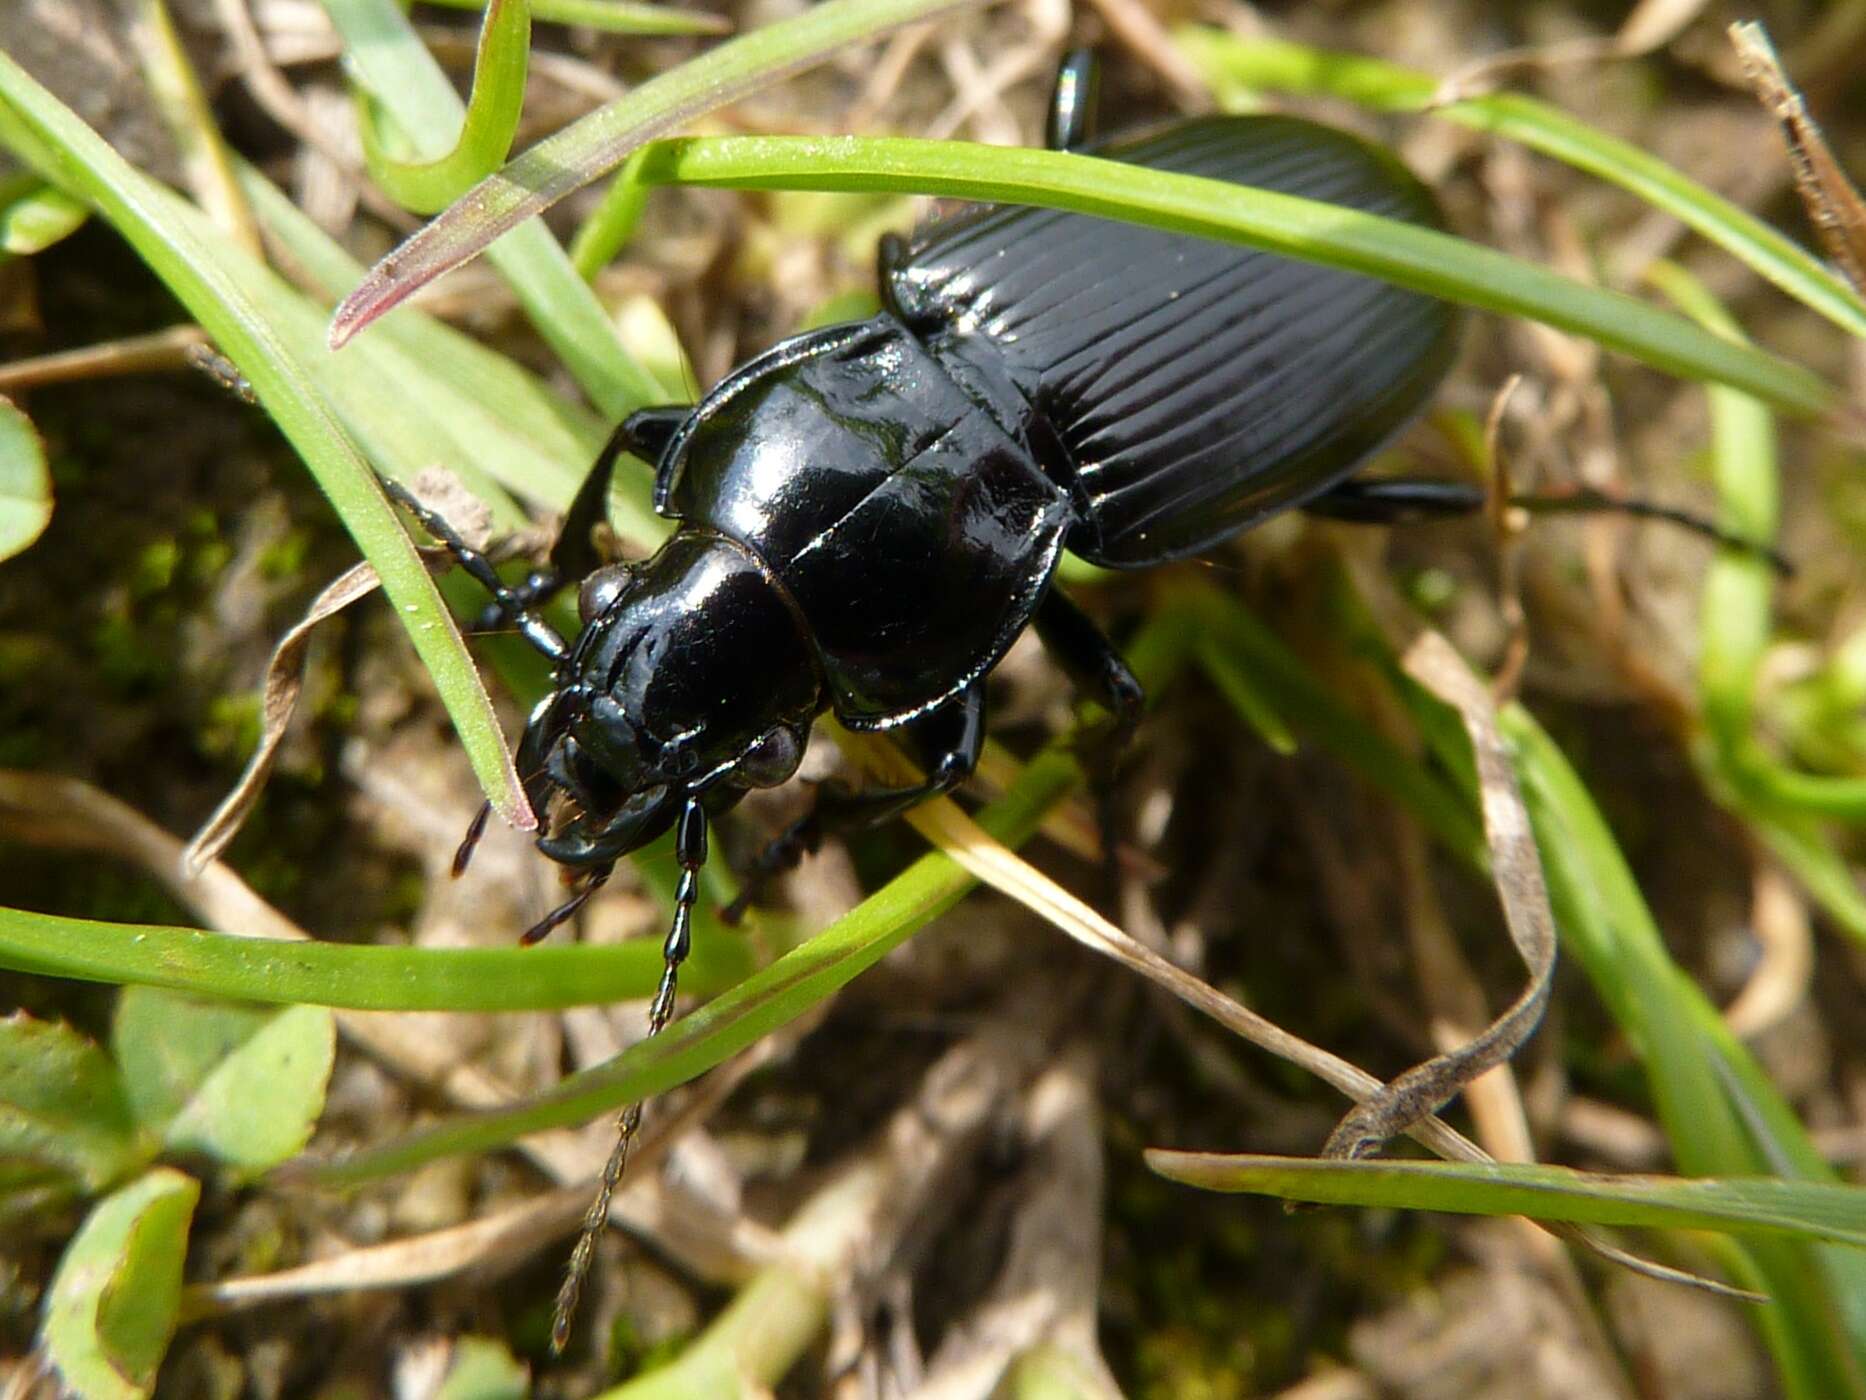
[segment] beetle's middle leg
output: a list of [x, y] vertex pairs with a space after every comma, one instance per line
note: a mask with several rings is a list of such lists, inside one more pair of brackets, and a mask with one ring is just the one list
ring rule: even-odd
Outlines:
[[1103, 851], [1103, 862], [1110, 891], [1114, 890], [1118, 831], [1115, 806], [1117, 768], [1143, 716], [1146, 693], [1111, 640], [1053, 583], [1033, 616], [1033, 624], [1042, 643], [1080, 691], [1104, 707], [1111, 714], [1112, 726], [1093, 737], [1085, 757]]
[[831, 783], [820, 789], [811, 811], [763, 848], [746, 873], [740, 895], [724, 913], [729, 922], [738, 919], [773, 877], [795, 867], [805, 854], [816, 852], [826, 837], [882, 824], [927, 800], [948, 793], [972, 774], [978, 763], [984, 739], [984, 683], [981, 678], [950, 701], [898, 728], [926, 758], [928, 775], [922, 783], [900, 788], [850, 790]]

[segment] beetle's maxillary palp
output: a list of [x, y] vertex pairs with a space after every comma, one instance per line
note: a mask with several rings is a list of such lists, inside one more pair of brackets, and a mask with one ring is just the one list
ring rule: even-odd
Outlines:
[[598, 889], [605, 885], [613, 866], [600, 866], [592, 871], [583, 886], [566, 901], [547, 914], [521, 935], [521, 945], [530, 946], [541, 941], [556, 928], [576, 914]]
[[[692, 912], [699, 895], [698, 877], [707, 857], [707, 829], [699, 795], [688, 796], [676, 827], [676, 858], [681, 870], [672, 922], [664, 944], [664, 970], [649, 1009], [647, 1036], [651, 1038], [659, 1034], [671, 1019], [676, 1001], [679, 967], [690, 951]], [[554, 1354], [561, 1354], [568, 1340], [583, 1287], [608, 1215], [613, 1197], [625, 1174], [629, 1152], [642, 1120], [642, 1102], [638, 1098], [618, 1115], [616, 1142], [599, 1180], [598, 1190], [585, 1216], [554, 1310], [551, 1344]]]
[[483, 801], [467, 829], [453, 857], [451, 865], [451, 876], [456, 879], [461, 877], [467, 869], [475, 850], [483, 835], [492, 809], [490, 801]]

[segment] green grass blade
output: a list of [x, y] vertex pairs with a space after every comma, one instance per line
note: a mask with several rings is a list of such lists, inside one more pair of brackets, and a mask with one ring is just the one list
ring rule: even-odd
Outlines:
[[[634, 3], [629, 0], [531, 0], [531, 15], [537, 20], [591, 28], [603, 32], [642, 35], [698, 35], [728, 32], [732, 25], [722, 16], [678, 10], [669, 6]], [[429, 0], [429, 3], [476, 12], [484, 7], [485, 0]]]
[[438, 592], [356, 448], [340, 426], [324, 395], [228, 266], [246, 261], [240, 249], [214, 235], [195, 210], [135, 170], [6, 54], [0, 54], [0, 102], [7, 110], [0, 141], [21, 130], [27, 138], [15, 148], [27, 160], [38, 154], [54, 162], [44, 174], [92, 204], [156, 272], [251, 384], [269, 415], [314, 472], [360, 548], [373, 565], [447, 707], [482, 786], [507, 820], [529, 824], [528, 810], [483, 685]]
[[[977, 882], [949, 856], [937, 850], [922, 857], [851, 912], [743, 982], [602, 1066], [573, 1076], [547, 1095], [511, 1108], [458, 1117], [336, 1162], [293, 1168], [326, 1184], [350, 1183], [402, 1171], [441, 1156], [490, 1149], [546, 1127], [576, 1124], [692, 1079], [811, 1009], [963, 898]], [[1004, 796], [979, 815], [979, 822], [997, 839], [1014, 847], [1029, 839], [1048, 809], [1080, 782], [1082, 775], [1064, 740], [1030, 762]], [[1127, 650], [1127, 661], [1151, 694], [1164, 690], [1190, 647], [1192, 619], [1183, 612], [1162, 614], [1146, 626]]]
[[[0, 967], [14, 971], [123, 985], [139, 985], [267, 1004], [305, 1003], [358, 1010], [503, 1011], [554, 1009], [647, 997], [658, 981], [663, 965], [658, 942], [643, 939], [615, 945], [437, 949], [289, 941], [174, 927], [109, 923], [0, 908]], [[732, 985], [752, 970], [748, 945], [709, 913], [699, 921], [687, 981], [701, 995]]]
[[[1269, 629], [1233, 599], [1203, 584], [1188, 590], [1184, 605], [1198, 625], [1195, 655], [1208, 666], [1220, 660], [1212, 680], [1234, 705], [1240, 703], [1224, 673], [1228, 668], [1246, 676], [1255, 695], [1303, 737], [1330, 749], [1366, 780], [1403, 804], [1440, 843], [1474, 870], [1488, 868], [1488, 851], [1480, 824], [1469, 801], [1362, 720]], [[1240, 717], [1254, 726], [1254, 717], [1240, 710]]]
[[[584, 1123], [625, 1103], [657, 1094], [698, 1076], [820, 1003], [969, 893], [976, 880], [946, 855], [935, 852], [923, 857], [847, 915], [761, 971], [604, 1065], [573, 1076], [552, 1092], [514, 1107], [459, 1117], [308, 1171], [317, 1180], [327, 1185], [349, 1184], [399, 1172], [445, 1155], [488, 1150], [542, 1129]], [[1075, 762], [1054, 752], [1031, 762], [1014, 788], [979, 819], [995, 837], [1013, 846], [1028, 838], [1046, 810], [1080, 780]]]
[[622, 99], [592, 113], [544, 141], [481, 184], [378, 264], [332, 318], [331, 344], [339, 345], [429, 280], [472, 257], [503, 234], [546, 209], [567, 194], [618, 166], [633, 150], [703, 114], [813, 66], [851, 45], [979, 2], [975, 0], [827, 0], [795, 16], [733, 38], [700, 57], [653, 78]]
[[[1774, 576], [1762, 559], [1725, 549], [1711, 563], [1701, 600], [1699, 684], [1705, 739], [1693, 748], [1713, 793], [1740, 816], [1781, 856], [1837, 924], [1857, 938], [1866, 938], [1866, 904], [1838, 849], [1807, 817], [1866, 822], [1866, 778], [1800, 772], [1777, 760], [1757, 737], [1754, 698], [1764, 657], [1771, 640]], [[1744, 538], [1771, 542], [1777, 533], [1780, 510], [1775, 427], [1768, 409], [1740, 391], [1709, 385], [1712, 429], [1712, 466], [1719, 497], [1719, 524]], [[1659, 263], [1649, 272], [1653, 282], [1686, 311], [1715, 332], [1740, 341], [1742, 330], [1699, 282], [1675, 264]]]
[[359, 128], [368, 172], [395, 201], [422, 214], [438, 211], [505, 161], [522, 113], [528, 68], [531, 15], [528, 0], [488, 0], [479, 38], [473, 80], [457, 139], [450, 150], [429, 160], [405, 161], [389, 155], [379, 124], [375, 97], [366, 91], [358, 105]]
[[[507, 235], [488, 254], [518, 296], [528, 317], [605, 419], [614, 420], [655, 399], [656, 387], [651, 376], [634, 364], [618, 340], [604, 310], [570, 262], [566, 253], [542, 222], [514, 220]], [[451, 84], [393, 0], [324, 0], [325, 8], [345, 42], [346, 53], [399, 127], [432, 155], [451, 144], [463, 121], [464, 107]]]
[[1614, 1175], [1539, 1164], [1337, 1160], [1155, 1151], [1147, 1153], [1148, 1165], [1165, 1177], [1211, 1191], [1256, 1193], [1310, 1203], [1429, 1210], [1482, 1215], [1516, 1214], [1538, 1219], [1620, 1226], [1766, 1232], [1866, 1247], [1866, 1191], [1841, 1185], [1783, 1181], [1770, 1178], [1716, 1179]]
[[[1649, 911], [1599, 811], [1557, 748], [1518, 705], [1500, 716], [1505, 735], [1516, 748], [1519, 774], [1545, 866], [1563, 945], [1582, 965], [1594, 987], [1643, 1057], [1661, 1120], [1680, 1168], [1692, 1176], [1743, 1176], [1770, 1172], [1821, 1184], [1837, 1180], [1784, 1099], [1695, 984], [1671, 961]], [[1746, 1246], [1757, 1288], [1771, 1296], [1758, 1318], [1791, 1394], [1803, 1398], [1866, 1394], [1858, 1345], [1866, 1332], [1866, 1258], [1850, 1251], [1756, 1240]]]
[[643, 178], [655, 182], [738, 188], [916, 192], [963, 199], [1041, 205], [1237, 243], [1357, 271], [1463, 304], [1541, 321], [1682, 377], [1731, 384], [1793, 414], [1818, 416], [1839, 407], [1839, 392], [1805, 369], [1749, 346], [1734, 344], [1681, 318], [1623, 294], [1583, 283], [1489, 248], [1414, 224], [1275, 192], [1070, 153], [901, 138], [731, 137], [678, 139], [656, 143], [643, 163]]
[[1181, 26], [1173, 38], [1218, 90], [1259, 89], [1336, 96], [1391, 112], [1425, 112], [1507, 138], [1615, 184], [1673, 216], [1796, 299], [1856, 336], [1866, 336], [1866, 301], [1816, 257], [1750, 213], [1707, 190], [1640, 147], [1611, 136], [1546, 103], [1515, 93], [1494, 93], [1433, 107], [1439, 81], [1431, 76], [1374, 59], [1271, 40], [1244, 40], [1204, 26]]
[[640, 167], [647, 148], [641, 148], [630, 155], [616, 173], [598, 205], [577, 229], [570, 244], [570, 257], [580, 275], [590, 280], [618, 255], [631, 239], [644, 211], [651, 188], [640, 179]]

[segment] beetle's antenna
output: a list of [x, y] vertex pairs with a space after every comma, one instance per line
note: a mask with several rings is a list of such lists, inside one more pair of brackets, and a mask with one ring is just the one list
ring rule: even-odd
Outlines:
[[563, 661], [568, 648], [556, 630], [530, 610], [524, 599], [501, 579], [483, 553], [469, 545], [445, 519], [425, 505], [401, 484], [387, 478], [380, 478], [384, 491], [407, 509], [426, 530], [444, 545], [463, 569], [490, 594], [501, 613], [533, 647], [553, 661]]
[[1785, 579], [1795, 574], [1795, 565], [1783, 552], [1768, 543], [1739, 535], [1692, 511], [1638, 498], [1620, 498], [1590, 487], [1580, 487], [1553, 494], [1511, 494], [1509, 504], [1535, 514], [1617, 514], [1666, 522], [1711, 540], [1720, 545], [1760, 557]]
[[[616, 1191], [625, 1175], [629, 1153], [640, 1127], [643, 1105], [639, 1097], [618, 1115], [616, 1141], [600, 1177], [597, 1193], [586, 1214], [555, 1303], [551, 1340], [553, 1355], [561, 1355], [567, 1344], [583, 1288]], [[671, 1019], [676, 999], [679, 968], [690, 950], [692, 911], [698, 899], [698, 876], [707, 852], [706, 824], [698, 796], [689, 796], [676, 828], [676, 857], [681, 869], [672, 922], [664, 944], [664, 969], [649, 1009], [647, 1037], [658, 1036]]]

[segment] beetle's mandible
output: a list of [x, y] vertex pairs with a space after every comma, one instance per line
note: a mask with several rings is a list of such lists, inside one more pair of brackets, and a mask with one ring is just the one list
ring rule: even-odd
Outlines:
[[[540, 938], [600, 887], [619, 858], [673, 828], [682, 875], [650, 1032], [669, 1020], [706, 852], [706, 818], [795, 773], [814, 717], [828, 710], [850, 728], [901, 730], [928, 760], [924, 783], [894, 790], [821, 793], [814, 812], [766, 852], [762, 874], [794, 862], [826, 833], [880, 822], [960, 783], [977, 763], [984, 729], [984, 677], [1030, 624], [1070, 675], [1131, 730], [1142, 693], [1115, 648], [1050, 582], [1065, 547], [1100, 565], [1129, 570], [1196, 553], [1289, 506], [1361, 520], [1469, 512], [1483, 503], [1477, 488], [1448, 482], [1349, 482], [1351, 473], [1425, 406], [1456, 353], [1458, 314], [1442, 302], [1362, 276], [1224, 244], [1052, 210], [984, 207], [882, 244], [880, 315], [791, 337], [730, 375], [694, 406], [646, 408], [621, 423], [577, 495], [546, 568], [512, 589], [434, 513], [390, 487], [493, 593], [498, 611], [554, 663], [554, 688], [528, 718], [517, 760], [532, 806], [554, 816], [537, 845], [548, 858], [586, 873], [579, 889], [526, 935]], [[1051, 115], [1050, 144], [1125, 162], [1267, 188], [1436, 226], [1434, 198], [1391, 154], [1341, 131], [1283, 116], [1186, 120], [1137, 140], [1093, 142], [1094, 65], [1081, 54], [1064, 65]], [[655, 505], [678, 529], [650, 560], [603, 565], [592, 539], [623, 453], [656, 465]], [[632, 1106], [559, 1302], [559, 1345], [639, 1114]], [[566, 642], [535, 610], [562, 585], [580, 580], [580, 633]]]

